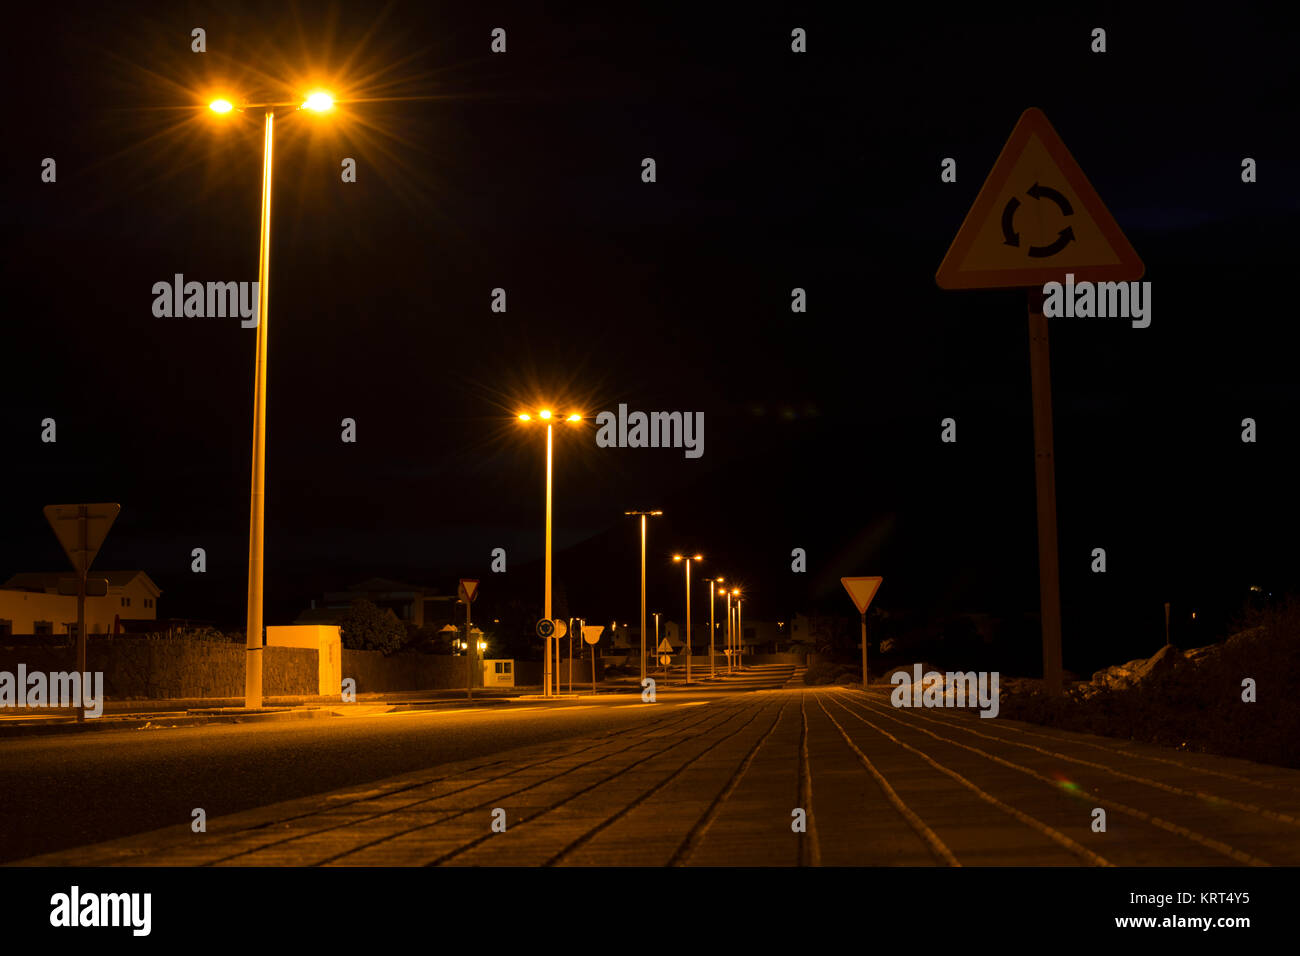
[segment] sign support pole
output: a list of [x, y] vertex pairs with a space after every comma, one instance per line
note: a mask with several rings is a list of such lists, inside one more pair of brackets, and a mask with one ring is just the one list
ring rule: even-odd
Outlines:
[[1054, 450], [1048, 321], [1043, 312], [1043, 294], [1041, 288], [1031, 288], [1028, 293], [1028, 314], [1034, 435], [1040, 586], [1040, 599], [1044, 681], [1049, 694], [1060, 695], [1063, 691], [1061, 618], [1056, 494], [1054, 472]]
[[85, 616], [86, 585], [88, 569], [88, 508], [82, 505], [79, 509], [79, 540], [81, 559], [77, 572], [77, 619], [77, 668], [82, 684], [82, 691], [77, 713], [77, 723], [85, 722], [85, 683], [88, 677], [86, 670], [87, 646]]
[[471, 601], [467, 599], [465, 603], [466, 609], [466, 637], [467, 659], [467, 699], [472, 701], [473, 680], [475, 651], [471, 625]]
[[865, 693], [868, 682], [868, 659], [866, 629], [866, 615], [863, 611], [860, 616], [860, 629], [862, 648], [862, 658], [863, 688]]

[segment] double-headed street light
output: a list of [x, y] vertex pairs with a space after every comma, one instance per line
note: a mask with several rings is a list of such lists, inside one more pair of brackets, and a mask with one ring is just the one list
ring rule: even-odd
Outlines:
[[743, 667], [743, 642], [742, 607], [743, 599], [741, 598], [739, 589], [735, 589], [736, 601], [736, 645], [738, 660], [738, 667]]
[[730, 590], [723, 588], [722, 593], [726, 594], [727, 604], [726, 632], [725, 636], [728, 653], [728, 672], [731, 673], [736, 659], [735, 639], [733, 625], [732, 597], [740, 595], [740, 591], [737, 587]]
[[646, 647], [647, 625], [646, 584], [646, 548], [647, 516], [661, 516], [663, 513], [661, 509], [651, 511], [625, 511], [625, 515], [640, 516], [641, 534], [641, 577], [640, 581], [641, 591], [640, 638], [640, 674], [642, 686], [645, 687], [646, 673]]
[[693, 652], [691, 638], [690, 580], [690, 565], [692, 560], [699, 562], [703, 560], [703, 556], [699, 553], [692, 556], [685, 556], [681, 554], [673, 554], [673, 562], [684, 562], [685, 570], [686, 600], [686, 684], [691, 683], [691, 657]]
[[[544, 618], [550, 621], [552, 608], [552, 476], [553, 450], [553, 425], [555, 416], [551, 410], [543, 409], [537, 413], [537, 420], [546, 423], [547, 448], [546, 461], [545, 564]], [[551, 637], [546, 637], [544, 677], [544, 696], [550, 696], [552, 679], [551, 668]], [[582, 416], [575, 412], [563, 420], [574, 425], [582, 421]], [[517, 417], [521, 423], [528, 424], [534, 421], [533, 415], [526, 413], [522, 413]], [[558, 694], [558, 674], [556, 674], [556, 691]]]
[[722, 584], [725, 578], [717, 577], [704, 579], [710, 584], [710, 639], [709, 644], [710, 678], [716, 677], [715, 660], [714, 639], [716, 626], [715, 621], [715, 584]]
[[269, 261], [271, 230], [271, 194], [273, 159], [273, 126], [275, 109], [280, 108], [326, 112], [334, 106], [333, 97], [323, 91], [313, 91], [300, 103], [272, 103], [250, 104], [237, 108], [227, 98], [215, 99], [208, 106], [218, 114], [264, 109], [264, 164], [262, 182], [262, 204], [259, 247], [259, 293], [257, 320], [252, 472], [250, 502], [250, 530], [245, 683], [245, 708], [261, 708], [263, 700], [262, 676], [265, 465], [266, 394], [269, 284]]

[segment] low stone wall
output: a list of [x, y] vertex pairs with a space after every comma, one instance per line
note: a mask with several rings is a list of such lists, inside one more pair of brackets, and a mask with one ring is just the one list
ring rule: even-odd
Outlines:
[[[242, 698], [245, 690], [245, 646], [240, 643], [179, 638], [133, 636], [91, 637], [87, 647], [87, 669], [104, 674], [104, 694], [110, 699]], [[414, 653], [385, 656], [381, 652], [342, 649], [342, 677], [356, 679], [356, 692], [363, 693], [460, 689], [466, 686], [465, 658]], [[319, 694], [318, 650], [270, 645], [263, 650], [263, 691], [266, 697]], [[76, 660], [76, 645], [41, 644], [26, 646], [0, 646], [0, 670], [16, 674], [18, 663], [25, 664], [28, 672], [72, 671]], [[516, 661], [516, 687], [540, 686], [543, 680], [541, 661]], [[590, 661], [574, 661], [574, 686], [590, 681]], [[560, 679], [568, 685], [567, 657], [561, 661]]]
[[[104, 673], [104, 693], [109, 699], [243, 697], [246, 648], [241, 644], [176, 638], [122, 637], [91, 637], [87, 645], [87, 670]], [[267, 647], [263, 653], [263, 691], [266, 696], [316, 694], [318, 677], [317, 651], [303, 648]], [[76, 646], [47, 646], [0, 647], [0, 670], [15, 672], [19, 663], [25, 664], [28, 671], [72, 671], [76, 665]]]

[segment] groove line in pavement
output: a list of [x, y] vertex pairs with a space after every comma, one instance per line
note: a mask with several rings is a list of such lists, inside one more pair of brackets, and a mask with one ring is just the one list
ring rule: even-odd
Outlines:
[[[990, 730], [1005, 731], [1009, 734], [1036, 737], [1062, 744], [1066, 744], [1093, 749], [1109, 754], [1134, 760], [1155, 762], [1175, 767], [1193, 774], [1206, 774], [1261, 788], [1300, 794], [1300, 787], [1260, 780], [1229, 772], [1206, 767], [1201, 767], [1170, 758], [1126, 749], [1121, 746], [1076, 739], [1058, 734], [1030, 730], [1004, 721], [990, 721]], [[1221, 755], [1206, 753], [1207, 757], [1221, 757]], [[956, 720], [961, 719], [954, 713], [950, 719]]]
[[[616, 750], [610, 751], [512, 791], [494, 796], [488, 800], [455, 812], [435, 823], [417, 825], [398, 832], [388, 834], [319, 861], [318, 866], [353, 855], [369, 848], [418, 831], [428, 829], [468, 815], [489, 805], [553, 782], [584, 768], [594, 765], [605, 759], [619, 756], [646, 744], [648, 740], [642, 739]], [[549, 754], [538, 761], [492, 779], [476, 783], [469, 787], [430, 798], [422, 803], [427, 803], [503, 780], [519, 772], [551, 762], [559, 755]], [[687, 731], [703, 723], [728, 719], [728, 714], [714, 712], [694, 719], [694, 712], [674, 715], [672, 723]], [[609, 742], [609, 738], [623, 732], [603, 734], [596, 743], [573, 753], [583, 753]], [[660, 727], [665, 721], [659, 720], [653, 729]], [[389, 815], [385, 813], [376, 816]]]
[[810, 756], [808, 742], [808, 723], [806, 707], [806, 693], [800, 692], [801, 734], [799, 760], [799, 806], [805, 810], [806, 829], [805, 838], [799, 842], [800, 851], [798, 862], [800, 866], [821, 866], [820, 844], [813, 807], [813, 797]]
[[1161, 790], [1183, 797], [1210, 800], [1246, 812], [1260, 815], [1273, 820], [1294, 825], [1300, 825], [1300, 820], [1294, 816], [1200, 790], [1191, 790], [1117, 769], [1095, 762], [1039, 747], [1033, 744], [1018, 742], [999, 735], [993, 735], [965, 726], [969, 721], [950, 718], [943, 718], [916, 712], [911, 717], [997, 742], [1038, 752], [1047, 756], [1096, 769], [1120, 778]]
[[[212, 865], [260, 852], [273, 847], [279, 847], [294, 841], [409, 811], [422, 805], [447, 798], [456, 794], [498, 782], [518, 773], [552, 762], [558, 757], [581, 755], [609, 743], [614, 738], [639, 731], [658, 729], [667, 722], [674, 724], [685, 724], [688, 729], [706, 718], [691, 721], [692, 713], [667, 715], [663, 718], [657, 718], [651, 727], [637, 726], [618, 731], [605, 732], [585, 746], [560, 753], [545, 753], [533, 762], [514, 767], [507, 772], [411, 803], [397, 810], [386, 810], [366, 816], [353, 817], [342, 822], [305, 833], [298, 833], [286, 836], [283, 840], [277, 840], [210, 861], [203, 865]], [[548, 782], [607, 757], [623, 753], [640, 745], [644, 741], [636, 741], [627, 746], [576, 765], [550, 777], [545, 778], [503, 796], [511, 796]], [[398, 793], [451, 779], [468, 771], [461, 769], [438, 778], [418, 781], [394, 791]], [[369, 846], [431, 825], [425, 824], [396, 833], [321, 861], [318, 865]], [[287, 819], [299, 819], [319, 814], [318, 810]], [[483, 765], [489, 766], [510, 762], [508, 757]], [[465, 809], [444, 819], [449, 820], [470, 812]], [[341, 806], [365, 802], [365, 798], [339, 804]], [[282, 824], [286, 820], [276, 820], [273, 824]]]
[[738, 787], [762, 746], [778, 726], [786, 704], [783, 700], [781, 707], [768, 730], [751, 747], [728, 781], [715, 797], [705, 812], [683, 839], [668, 862], [668, 866], [685, 866], [719, 815], [726, 802]]
[[887, 798], [913, 829], [927, 844], [939, 859], [956, 868], [962, 865], [947, 846], [901, 798], [862, 750], [858, 747], [840, 724], [826, 708], [824, 702], [819, 698], [818, 703], [827, 717], [840, 733], [849, 749], [853, 751], [866, 769], [872, 776]]
[[[517, 829], [524, 824], [558, 808], [577, 797], [606, 784], [644, 763], [672, 750], [685, 742], [680, 739], [674, 739], [665, 746], [634, 761], [616, 770], [612, 773], [590, 784], [568, 794], [557, 801], [524, 816], [518, 817], [513, 825]], [[442, 865], [459, 855], [479, 845], [494, 835], [490, 831], [466, 843], [447, 852], [425, 865], [430, 866]], [[744, 715], [744, 705], [735, 707], [732, 712], [712, 722], [712, 724], [705, 732], [726, 724], [735, 716]], [[513, 796], [533, 787], [527, 787], [506, 796]], [[549, 782], [565, 774], [561, 774], [538, 783]], [[490, 801], [470, 809], [480, 809], [488, 805]], [[707, 718], [689, 725], [693, 727], [705, 722]], [[702, 732], [692, 735], [696, 737], [703, 736]], [[391, 836], [375, 842], [383, 842]], [[470, 812], [466, 810], [456, 816]], [[616, 753], [625, 753], [625, 749]], [[718, 717], [716, 713], [710, 716]], [[432, 824], [428, 826], [436, 826], [439, 824]]]
[[955, 780], [970, 790], [978, 797], [1066, 849], [1071, 853], [1082, 858], [1094, 866], [1108, 867], [1113, 865], [1103, 857], [1088, 849], [1053, 827], [995, 797], [956, 771], [944, 766], [929, 755], [894, 736], [883, 728], [867, 720], [844, 704], [838, 697], [832, 697], [833, 702], [896, 744], [920, 757], [936, 769]]
[[[1144, 811], [1109, 798], [1103, 798], [1079, 787], [1072, 792], [1081, 797], [1094, 801], [1096, 805], [1114, 808], [1122, 813], [1177, 835], [1248, 865], [1269, 866], [1268, 862], [1233, 847], [1228, 844]], [[1034, 778], [1059, 791], [1059, 782], [1037, 771], [975, 747], [941, 736], [914, 724], [906, 721], [868, 701], [871, 712], [928, 735], [939, 741], [964, 749]], [[861, 715], [840, 703], [841, 707], [868, 723]], [[858, 703], [862, 695], [853, 701]]]
[[[542, 865], [549, 866], [557, 865], [562, 859], [585, 844], [597, 834], [623, 817], [628, 813], [678, 777], [691, 766], [715, 748], [742, 732], [756, 720], [768, 704], [765, 702], [753, 710], [752, 715], [741, 725], [725, 735], [718, 738], [663, 779], [565, 847]], [[762, 737], [764, 741], [776, 726], [785, 707], [783, 701], [771, 728]]]

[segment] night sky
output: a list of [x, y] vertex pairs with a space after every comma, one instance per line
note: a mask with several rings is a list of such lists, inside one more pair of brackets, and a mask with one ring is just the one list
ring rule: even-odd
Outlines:
[[[918, 4], [905, 20], [877, 5], [786, 5], [709, 14], [705, 6], [444, 4], [298, 7], [184, 4], [38, 6], [8, 16], [5, 219], [0, 575], [66, 566], [40, 508], [52, 502], [119, 501], [123, 509], [95, 567], [145, 569], [164, 590], [159, 614], [242, 626], [246, 584], [254, 332], [233, 319], [153, 317], [155, 281], [256, 281], [262, 129], [257, 113], [219, 117], [202, 107], [217, 93], [292, 99], [315, 79], [344, 101], [337, 114], [277, 116], [269, 324], [266, 621], [285, 624], [321, 592], [381, 574], [454, 591], [457, 576], [481, 577], [483, 600], [540, 599], [545, 435], [514, 421], [521, 410], [703, 411], [706, 451], [595, 448], [593, 425], [556, 435], [555, 572], [572, 612], [603, 621], [637, 615], [637, 525], [624, 509], [664, 508], [650, 532], [651, 608], [681, 615], [682, 574], [667, 555], [684, 547], [748, 589], [747, 617], [780, 618], [815, 607], [854, 617], [840, 575], [882, 574], [881, 608], [936, 619], [959, 612], [1036, 613], [1038, 594], [1028, 342], [1024, 291], [940, 291], [933, 275], [1010, 130], [1029, 105], [1045, 112], [1147, 265], [1153, 324], [1062, 319], [1051, 322], [1065, 666], [1080, 671], [1152, 652], [1163, 642], [1163, 602], [1171, 600], [1184, 647], [1215, 641], [1252, 584], [1280, 593], [1300, 581], [1295, 456], [1300, 395], [1293, 283], [1298, 242], [1297, 32], [1244, 6], [1158, 15], [1116, 7], [1056, 5], [950, 17]], [[940, 443], [940, 419], [957, 418], [958, 443]], [[507, 29], [507, 54], [489, 53], [491, 29]], [[488, 571], [494, 547], [508, 550], [508, 574]], [[189, 572], [192, 548], [207, 549], [208, 573]], [[1107, 549], [1107, 574], [1089, 572], [1092, 548]], [[357, 159], [357, 183], [340, 183], [342, 157]], [[793, 287], [807, 289], [808, 313], [790, 313]], [[790, 52], [792, 28], [807, 29], [808, 53]], [[1258, 443], [1240, 441], [1242, 417], [1258, 421]], [[793, 547], [807, 549], [808, 573], [790, 572]], [[958, 160], [957, 183], [940, 182], [942, 158]], [[489, 311], [492, 288], [506, 288], [508, 312]], [[57, 159], [57, 183], [40, 182], [42, 158]], [[1107, 53], [1088, 50], [1095, 26], [1107, 29]], [[40, 442], [44, 417], [57, 419], [57, 444]], [[340, 441], [342, 418], [357, 420], [357, 444]], [[192, 28], [207, 30], [207, 53], [190, 52]], [[1258, 183], [1240, 181], [1245, 156], [1258, 161]], [[657, 183], [640, 181], [645, 156], [657, 160]]]

